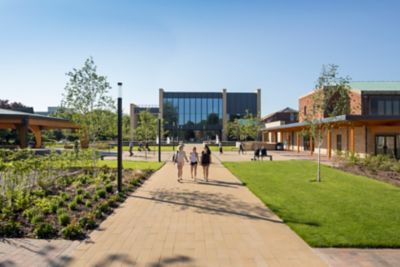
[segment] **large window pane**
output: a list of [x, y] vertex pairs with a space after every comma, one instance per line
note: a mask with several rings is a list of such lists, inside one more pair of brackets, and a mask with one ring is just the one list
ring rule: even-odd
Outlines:
[[208, 114], [207, 107], [207, 102], [208, 104], [207, 98], [202, 98], [202, 120], [205, 121], [207, 120], [207, 112]]
[[196, 123], [200, 123], [201, 121], [201, 104], [202, 106], [201, 98], [197, 98], [196, 101]]
[[384, 115], [385, 113], [385, 101], [383, 100], [378, 100], [378, 115]]
[[385, 101], [385, 115], [392, 115], [392, 101], [389, 99]]
[[394, 99], [393, 104], [393, 115], [400, 115], [400, 100], [398, 99]]

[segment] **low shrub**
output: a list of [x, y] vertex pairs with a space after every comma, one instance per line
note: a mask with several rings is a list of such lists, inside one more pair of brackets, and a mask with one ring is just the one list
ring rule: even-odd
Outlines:
[[23, 234], [20, 223], [13, 221], [9, 221], [5, 223], [0, 223], [0, 236], [7, 237], [21, 237]]
[[61, 232], [62, 236], [66, 239], [73, 240], [82, 239], [84, 236], [84, 234], [81, 227], [77, 224], [70, 224], [61, 230]]
[[76, 198], [74, 199], [77, 204], [83, 204], [84, 203], [83, 198], [83, 196], [82, 195], [78, 195], [74, 197]]
[[66, 213], [62, 213], [58, 215], [58, 221], [61, 226], [65, 226], [69, 224], [70, 222], [70, 216]]
[[69, 198], [71, 198], [69, 194], [65, 192], [61, 193], [61, 195], [62, 200], [66, 201], [65, 202], [69, 200], [71, 199]]
[[81, 195], [85, 192], [84, 191], [82, 188], [78, 188], [80, 189], [77, 189], [76, 193], [78, 194], [76, 195]]
[[78, 205], [76, 200], [75, 199], [68, 204], [68, 208], [71, 210], [76, 210], [77, 209], [77, 205]]
[[92, 206], [92, 202], [90, 200], [86, 200], [85, 203], [86, 208], [87, 207], [91, 207]]
[[44, 217], [42, 215], [38, 214], [36, 215], [35, 215], [31, 218], [30, 222], [32, 223], [30, 224], [36, 225], [43, 222], [44, 221]]
[[113, 192], [113, 185], [110, 183], [108, 183], [105, 187], [106, 192], [111, 193]]
[[106, 191], [103, 189], [99, 189], [97, 190], [96, 191], [96, 195], [100, 198], [106, 198]]
[[108, 201], [103, 201], [105, 202], [100, 203], [96, 208], [100, 210], [103, 213], [108, 213], [109, 211], [109, 206], [107, 202]]
[[41, 238], [45, 239], [50, 238], [55, 234], [55, 230], [52, 225], [51, 225], [47, 223], [40, 223], [42, 224], [38, 224], [34, 229], [34, 234], [37, 238]]

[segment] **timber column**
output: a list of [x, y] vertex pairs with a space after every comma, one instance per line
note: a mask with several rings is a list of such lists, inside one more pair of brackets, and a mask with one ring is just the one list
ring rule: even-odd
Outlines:
[[222, 137], [222, 141], [227, 141], [227, 125], [228, 121], [227, 112], [227, 89], [225, 88], [224, 87], [222, 95], [223, 113], [223, 122]]

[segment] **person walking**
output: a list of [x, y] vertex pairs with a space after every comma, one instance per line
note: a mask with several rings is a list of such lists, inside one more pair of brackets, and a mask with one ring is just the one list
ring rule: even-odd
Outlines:
[[209, 166], [211, 163], [211, 152], [208, 146], [209, 145], [205, 145], [203, 150], [201, 154], [201, 164], [203, 168], [203, 175], [205, 180], [208, 181], [209, 171]]
[[244, 147], [242, 142], [240, 142], [239, 147], [239, 156], [242, 152], [242, 156], [244, 153]]
[[222, 154], [223, 154], [223, 146], [221, 141], [219, 144], [219, 153]]
[[183, 172], [183, 168], [185, 160], [186, 160], [187, 163], [188, 161], [185, 151], [183, 150], [184, 146], [183, 144], [179, 146], [179, 149], [176, 154], [174, 160], [177, 165], [178, 173], [178, 180], [179, 182], [182, 181]]
[[191, 174], [191, 178], [195, 180], [196, 180], [197, 174], [197, 166], [199, 161], [199, 157], [197, 151], [196, 152], [196, 147], [193, 147], [193, 149], [191, 153], [190, 154], [190, 158]]

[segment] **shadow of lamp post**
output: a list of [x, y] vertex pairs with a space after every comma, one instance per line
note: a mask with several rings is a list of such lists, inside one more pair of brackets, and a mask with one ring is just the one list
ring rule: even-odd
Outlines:
[[118, 158], [117, 173], [117, 182], [118, 192], [122, 192], [122, 86], [122, 82], [117, 82], [118, 88], [118, 97], [117, 102], [118, 108], [117, 113], [118, 111], [118, 122], [117, 120], [118, 136], [117, 143], [118, 147], [117, 160]]

